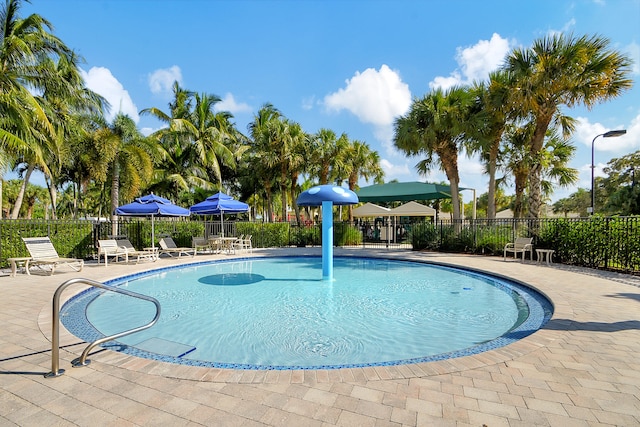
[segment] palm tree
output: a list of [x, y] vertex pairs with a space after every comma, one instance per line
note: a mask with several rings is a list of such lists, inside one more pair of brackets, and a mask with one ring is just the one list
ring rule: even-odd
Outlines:
[[282, 148], [284, 136], [288, 125], [279, 111], [272, 104], [268, 103], [262, 106], [248, 127], [252, 141], [252, 164], [256, 171], [260, 175], [266, 198], [268, 217], [269, 222], [273, 220], [273, 187], [280, 186], [284, 198], [283, 211], [286, 218], [286, 198], [285, 183], [287, 182], [286, 173], [282, 168], [286, 168], [286, 156], [281, 160], [282, 150], [287, 150], [287, 147]]
[[496, 178], [498, 158], [503, 134], [508, 121], [508, 108], [507, 99], [509, 90], [507, 74], [501, 70], [490, 73], [488, 83], [477, 83], [471, 90], [476, 93], [478, 104], [475, 115], [473, 115], [474, 120], [470, 120], [468, 130], [472, 140], [468, 146], [470, 152], [480, 151], [480, 155], [485, 164], [486, 170], [489, 177], [488, 192], [487, 219], [494, 219], [496, 214], [496, 191], [497, 185]]
[[417, 168], [421, 174], [429, 173], [435, 162], [434, 155], [438, 157], [438, 163], [441, 169], [446, 173], [451, 190], [451, 200], [453, 207], [453, 219], [457, 221], [461, 220], [459, 190], [458, 153], [465, 138], [464, 125], [474, 101], [471, 91], [463, 87], [454, 87], [445, 91], [441, 89], [436, 89], [421, 98], [414, 101], [409, 111], [406, 115], [396, 119], [394, 142], [395, 146], [410, 156], [424, 156], [425, 158], [418, 163]]
[[629, 77], [631, 70], [631, 61], [619, 52], [611, 49], [609, 40], [599, 36], [589, 36], [575, 37], [571, 35], [555, 34], [536, 40], [529, 49], [516, 49], [507, 57], [505, 68], [511, 79], [510, 103], [519, 107], [519, 117], [533, 117], [534, 130], [528, 145], [532, 161], [529, 188], [529, 216], [535, 218], [539, 217], [541, 202], [542, 165], [538, 155], [543, 148], [545, 136], [549, 127], [552, 123], [561, 129], [565, 137], [569, 136], [573, 129], [561, 113], [561, 106], [572, 107], [583, 104], [590, 109], [597, 103], [617, 97], [632, 86], [632, 81]]
[[530, 122], [521, 127], [511, 124], [507, 128], [505, 137], [507, 141], [503, 152], [500, 166], [505, 172], [513, 175], [515, 190], [515, 195], [513, 205], [514, 218], [521, 218], [524, 216], [525, 208], [524, 204], [526, 187], [528, 183], [528, 179], [531, 168], [531, 163], [530, 154], [526, 147], [534, 128]]
[[349, 140], [346, 134], [342, 133], [339, 138], [334, 131], [329, 129], [323, 128], [310, 137], [309, 157], [308, 170], [311, 176], [317, 178], [320, 185], [327, 184], [336, 178], [336, 171], [339, 170], [344, 159], [344, 152], [348, 146]]
[[23, 19], [19, 17], [20, 0], [6, 0], [4, 6], [0, 11], [0, 103], [0, 151], [13, 158], [19, 155], [18, 160], [27, 162], [24, 184], [10, 217], [17, 218], [31, 172], [36, 164], [48, 170], [44, 158], [48, 149], [47, 145], [50, 139], [55, 138], [55, 132], [44, 110], [33, 94], [42, 91], [46, 84], [59, 81], [54, 71], [50, 65], [50, 57], [68, 57], [72, 52], [56, 37], [50, 31], [52, 27], [50, 23], [39, 15], [33, 14]]
[[[383, 183], [384, 173], [381, 166], [379, 154], [375, 151], [371, 150], [368, 144], [357, 140], [350, 143], [348, 147], [345, 151], [345, 161], [343, 162], [348, 172], [348, 188], [354, 192], [357, 188], [358, 179], [363, 178], [367, 181], [372, 178], [375, 183]], [[349, 204], [349, 221], [353, 221], [352, 206]]]
[[568, 164], [576, 151], [576, 147], [560, 135], [556, 129], [549, 129], [545, 142], [540, 162], [542, 166], [542, 180], [541, 185], [543, 197], [547, 200], [551, 195], [556, 187], [565, 188], [578, 182], [578, 171], [574, 168], [569, 167]]
[[55, 130], [55, 138], [50, 139], [48, 154], [46, 159], [47, 170], [43, 170], [52, 205], [52, 217], [56, 219], [57, 186], [63, 184], [62, 180], [66, 178], [63, 174], [63, 167], [73, 162], [76, 157], [72, 151], [70, 141], [80, 138], [86, 138], [87, 130], [84, 126], [89, 118], [93, 116], [102, 116], [104, 109], [108, 107], [108, 102], [101, 96], [86, 88], [79, 69], [80, 58], [76, 55], [72, 55], [58, 58], [57, 63], [50, 59], [50, 67], [55, 71], [56, 79], [50, 79], [45, 82], [42, 94], [39, 98]]
[[289, 122], [288, 133], [287, 139], [289, 147], [289, 153], [287, 157], [286, 168], [283, 173], [288, 177], [289, 181], [290, 199], [295, 211], [296, 220], [300, 225], [301, 219], [299, 207], [295, 201], [299, 193], [299, 188], [298, 181], [299, 177], [305, 170], [309, 136], [304, 131], [299, 123], [295, 122]]
[[[566, 187], [576, 182], [578, 178], [578, 173], [576, 169], [567, 166], [575, 151], [575, 147], [559, 134], [558, 130], [551, 128], [547, 133], [543, 149], [539, 154], [538, 160], [542, 167], [542, 179], [541, 183], [542, 193], [545, 198], [549, 197], [557, 187]], [[530, 123], [522, 127], [510, 126], [507, 131], [508, 142], [503, 156], [504, 162], [501, 167], [514, 175], [515, 184], [514, 218], [524, 218], [524, 208], [525, 192], [530, 178], [532, 161], [530, 152], [527, 144], [534, 129], [534, 124]]]
[[231, 122], [232, 115], [227, 112], [215, 112], [215, 105], [222, 100], [216, 95], [194, 93], [180, 88], [176, 81], [174, 85], [174, 100], [170, 105], [171, 112], [167, 114], [156, 108], [143, 109], [140, 114], [150, 114], [168, 125], [150, 136], [159, 141], [163, 149], [162, 165], [156, 172], [155, 183], [149, 188], [160, 194], [178, 199], [180, 192], [188, 191], [193, 188], [212, 189], [223, 184], [222, 165], [235, 168], [237, 158], [248, 148], [243, 144], [244, 139]]
[[127, 115], [118, 113], [110, 125], [98, 129], [95, 134], [96, 150], [103, 159], [103, 165], [108, 166], [108, 170], [103, 168], [101, 172], [108, 172], [103, 175], [97, 174], [96, 178], [100, 181], [110, 179], [111, 184], [110, 195], [110, 211], [112, 222], [116, 219], [114, 212], [122, 200], [130, 200], [140, 193], [141, 189], [147, 186], [152, 176], [153, 170], [153, 161], [152, 154], [155, 147], [151, 140], [141, 135], [134, 121]]

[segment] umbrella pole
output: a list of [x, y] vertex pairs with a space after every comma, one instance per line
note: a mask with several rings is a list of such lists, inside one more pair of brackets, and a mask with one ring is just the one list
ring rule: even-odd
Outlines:
[[152, 245], [151, 245], [154, 251], [155, 249], [155, 239], [154, 222], [154, 216], [152, 213], [151, 217], [152, 221]]
[[221, 220], [221, 237], [223, 238], [225, 237], [224, 232], [223, 214], [223, 211], [220, 212]]

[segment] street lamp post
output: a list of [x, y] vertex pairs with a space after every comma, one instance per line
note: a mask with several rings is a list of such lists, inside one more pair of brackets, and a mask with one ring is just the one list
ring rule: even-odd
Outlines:
[[602, 134], [597, 135], [593, 138], [591, 146], [591, 205], [589, 209], [589, 212], [592, 216], [595, 212], [595, 200], [594, 177], [594, 172], [595, 168], [594, 159], [594, 145], [597, 138], [601, 136], [604, 138], [615, 137], [621, 136], [626, 134], [627, 130], [621, 129], [623, 130], [614, 130], [606, 132]]

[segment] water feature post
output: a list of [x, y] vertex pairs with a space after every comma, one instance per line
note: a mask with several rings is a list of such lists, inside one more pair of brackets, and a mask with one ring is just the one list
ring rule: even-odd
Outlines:
[[358, 196], [352, 191], [339, 186], [325, 184], [312, 187], [308, 190], [301, 193], [298, 197], [296, 203], [300, 206], [322, 206], [322, 260], [323, 280], [333, 280], [333, 205], [350, 205], [358, 203]]
[[333, 201], [322, 201], [322, 262], [323, 280], [333, 280]]

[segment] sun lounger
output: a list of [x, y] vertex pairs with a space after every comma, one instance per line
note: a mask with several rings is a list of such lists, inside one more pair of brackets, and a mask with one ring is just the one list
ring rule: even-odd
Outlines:
[[25, 272], [29, 275], [29, 267], [34, 266], [42, 268], [46, 266], [50, 268], [49, 275], [53, 274], [57, 266], [67, 266], [76, 271], [81, 271], [84, 265], [84, 260], [72, 258], [63, 258], [59, 256], [49, 237], [38, 237], [22, 238], [32, 258], [25, 261]]
[[142, 250], [137, 250], [129, 240], [125, 238], [120, 238], [116, 240], [119, 247], [123, 249], [127, 252], [127, 261], [131, 258], [135, 258], [137, 264], [141, 259], [145, 259], [155, 261], [158, 259], [158, 255], [157, 248], [145, 248]]
[[105, 266], [109, 265], [108, 264], [108, 257], [112, 257], [115, 262], [121, 259], [121, 260], [128, 261], [128, 251], [124, 248], [120, 247], [115, 239], [108, 239], [106, 240], [98, 240], [98, 264], [100, 264], [100, 260], [101, 256], [104, 258]]
[[166, 237], [161, 239], [159, 243], [161, 248], [159, 254], [167, 254], [172, 257], [177, 254], [178, 258], [179, 257], [184, 254], [187, 255], [195, 256], [197, 251], [195, 248], [179, 247], [177, 246], [171, 237]]

